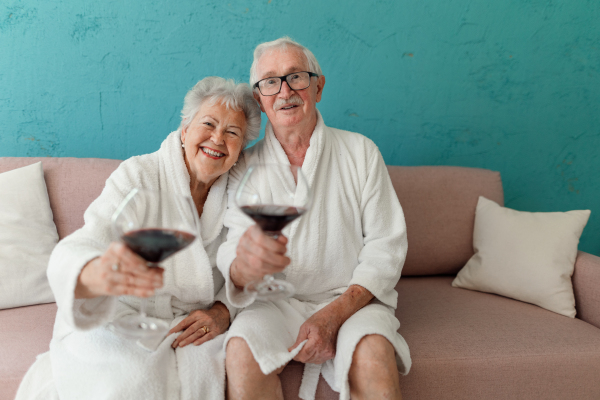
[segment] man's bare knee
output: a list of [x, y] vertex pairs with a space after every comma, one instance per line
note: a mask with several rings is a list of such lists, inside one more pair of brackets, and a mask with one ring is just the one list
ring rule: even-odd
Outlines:
[[231, 358], [239, 359], [240, 358], [245, 358], [249, 356], [254, 358], [250, 349], [245, 339], [238, 337], [233, 337], [228, 341], [226, 351], [226, 355], [228, 359]]
[[395, 355], [395, 351], [393, 346], [385, 337], [375, 334], [371, 334], [363, 337], [359, 342], [355, 350], [353, 358], [371, 358], [375, 360], [381, 360]]
[[380, 335], [369, 335], [362, 338], [359, 342], [354, 352], [349, 375], [349, 382], [352, 396], [359, 399], [380, 398], [401, 399], [399, 383], [399, 376], [396, 363], [394, 347], [386, 338]]
[[246, 341], [238, 337], [230, 339], [227, 345], [226, 352], [226, 369], [228, 378], [227, 385], [227, 389], [228, 399], [232, 400], [243, 399], [283, 399], [283, 394], [280, 381], [277, 375], [273, 373], [266, 375], [263, 374]]

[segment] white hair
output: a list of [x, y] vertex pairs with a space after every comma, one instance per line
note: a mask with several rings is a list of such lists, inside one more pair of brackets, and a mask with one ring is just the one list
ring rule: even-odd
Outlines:
[[243, 147], [249, 142], [259, 137], [261, 122], [261, 112], [259, 107], [248, 84], [242, 83], [237, 84], [231, 79], [227, 80], [223, 78], [214, 76], [210, 76], [203, 79], [196, 84], [185, 96], [183, 108], [181, 112], [181, 124], [182, 128], [187, 128], [195, 117], [200, 108], [206, 101], [208, 105], [213, 105], [218, 102], [224, 104], [227, 109], [244, 112], [247, 126], [244, 136]]
[[285, 36], [276, 40], [259, 44], [254, 51], [254, 57], [250, 72], [250, 82], [251, 88], [259, 80], [257, 74], [258, 61], [265, 52], [277, 49], [285, 49], [289, 47], [294, 47], [302, 51], [306, 58], [307, 59], [309, 71], [322, 76], [322, 71], [316, 58], [312, 52], [307, 48], [303, 46], [289, 37]]

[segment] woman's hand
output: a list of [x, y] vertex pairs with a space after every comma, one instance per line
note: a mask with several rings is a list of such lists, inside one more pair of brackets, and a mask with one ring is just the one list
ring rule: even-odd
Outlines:
[[262, 279], [265, 274], [274, 274], [283, 271], [286, 266], [290, 264], [290, 259], [284, 255], [287, 250], [286, 246], [288, 239], [281, 234], [277, 239], [267, 236], [256, 224], [247, 230], [241, 238], [238, 244], [236, 252], [237, 256], [230, 268], [230, 275], [233, 282], [238, 288], [243, 288], [247, 283]]
[[92, 260], [84, 266], [79, 276], [75, 290], [75, 298], [92, 298], [102, 296], [110, 296], [131, 295], [139, 297], [149, 297], [153, 295], [155, 289], [163, 286], [163, 268], [150, 268], [146, 265], [146, 261], [130, 250], [126, 245], [114, 241], [102, 256]]
[[230, 321], [230, 315], [226, 306], [220, 302], [215, 302], [213, 306], [208, 310], [197, 310], [193, 311], [183, 320], [169, 331], [168, 334], [185, 331], [177, 337], [172, 344], [172, 348], [183, 347], [192, 343], [197, 346], [206, 342], [223, 333], [228, 329]]

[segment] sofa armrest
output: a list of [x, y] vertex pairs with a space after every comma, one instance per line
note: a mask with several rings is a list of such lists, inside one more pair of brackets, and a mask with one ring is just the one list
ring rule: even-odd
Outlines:
[[593, 325], [600, 328], [600, 258], [591, 254], [579, 251], [576, 261], [572, 279], [577, 313], [576, 317]]

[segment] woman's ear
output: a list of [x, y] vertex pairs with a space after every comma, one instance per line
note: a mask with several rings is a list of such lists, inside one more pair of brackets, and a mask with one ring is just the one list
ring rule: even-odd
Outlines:
[[185, 137], [187, 133], [187, 128], [184, 123], [185, 121], [185, 117], [181, 124], [180, 129], [181, 127], [181, 140], [182, 144], [185, 143]]

